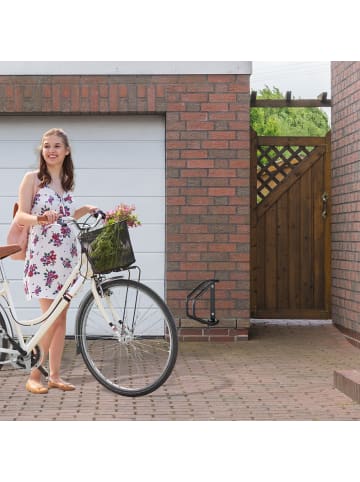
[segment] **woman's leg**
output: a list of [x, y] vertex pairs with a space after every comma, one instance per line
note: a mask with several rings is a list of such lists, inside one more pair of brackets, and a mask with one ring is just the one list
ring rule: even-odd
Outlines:
[[[61, 364], [65, 341], [66, 326], [67, 308], [65, 308], [54, 323], [42, 338], [40, 344], [43, 351], [43, 363], [49, 355], [49, 367], [50, 371], [48, 379], [55, 383], [55, 386], [64, 390], [70, 390], [75, 388], [71, 385], [64, 384], [61, 380], [60, 375], [60, 370]], [[31, 371], [29, 380], [41, 386], [41, 372], [36, 368]], [[46, 312], [52, 303], [52, 299], [40, 299], [40, 306], [42, 313]]]
[[65, 342], [66, 327], [67, 307], [58, 317], [52, 328], [52, 332], [48, 350], [49, 362], [49, 371], [50, 369], [49, 378], [53, 381], [60, 381], [60, 373], [61, 365]]

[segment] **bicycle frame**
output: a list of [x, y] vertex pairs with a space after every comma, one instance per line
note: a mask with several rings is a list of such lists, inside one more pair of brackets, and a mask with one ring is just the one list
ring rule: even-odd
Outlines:
[[[61, 290], [53, 301], [48, 310], [39, 317], [27, 320], [18, 320], [10, 289], [9, 283], [6, 278], [2, 263], [0, 260], [0, 308], [1, 312], [5, 317], [5, 321], [11, 328], [10, 334], [14, 333], [20, 348], [29, 355], [44, 335], [56, 320], [59, 314], [68, 306], [70, 302], [78, 293], [85, 281], [93, 277], [91, 267], [88, 262], [85, 253], [82, 253], [77, 264]], [[26, 326], [33, 326], [38, 324], [42, 324], [30, 338], [26, 343], [24, 335], [21, 329], [21, 325]], [[15, 349], [3, 349], [1, 351], [8, 354], [14, 354], [18, 355], [19, 351]], [[93, 278], [92, 283], [92, 291], [96, 291], [95, 281]], [[81, 269], [85, 266], [85, 272]]]

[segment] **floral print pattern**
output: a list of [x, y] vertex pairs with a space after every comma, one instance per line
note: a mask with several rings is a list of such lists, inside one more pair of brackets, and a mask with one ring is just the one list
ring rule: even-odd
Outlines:
[[[57, 223], [50, 225], [35, 225], [30, 230], [24, 270], [24, 285], [25, 293], [28, 299], [35, 297], [40, 298], [54, 299], [62, 288], [64, 283], [75, 266], [78, 258], [79, 249], [77, 239], [69, 227], [65, 227]], [[39, 190], [34, 199], [31, 214], [40, 215], [50, 209], [58, 211], [63, 216], [73, 216], [75, 209], [75, 202], [72, 193], [66, 192], [61, 196], [49, 187], [45, 186]]]

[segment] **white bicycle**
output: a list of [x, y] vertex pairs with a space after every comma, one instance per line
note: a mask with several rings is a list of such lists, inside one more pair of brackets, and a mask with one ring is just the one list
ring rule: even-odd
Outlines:
[[[34, 367], [39, 368], [45, 376], [49, 375], [42, 364], [43, 353], [39, 342], [58, 316], [77, 294], [87, 280], [91, 281], [91, 288], [84, 296], [77, 311], [75, 333], [77, 348], [91, 374], [106, 388], [121, 395], [133, 397], [149, 394], [158, 388], [168, 379], [175, 365], [178, 349], [177, 330], [172, 314], [163, 300], [150, 288], [140, 282], [140, 267], [132, 265], [135, 261], [126, 221], [96, 228], [105, 214], [101, 210], [94, 215], [95, 221], [89, 225], [90, 216], [84, 223], [78, 223], [74, 218], [63, 218], [57, 222], [76, 230], [81, 247], [81, 255], [76, 266], [46, 313], [37, 318], [28, 320], [18, 320], [12, 299], [10, 285], [5, 275], [2, 260], [20, 250], [17, 245], [0, 246], [0, 369], [6, 364], [29, 371]], [[34, 334], [28, 337], [23, 335], [22, 326], [36, 326]], [[100, 243], [108, 240], [109, 235], [117, 244], [117, 249], [110, 250], [108, 245]], [[131, 280], [130, 272], [133, 268], [138, 270], [138, 280]]]

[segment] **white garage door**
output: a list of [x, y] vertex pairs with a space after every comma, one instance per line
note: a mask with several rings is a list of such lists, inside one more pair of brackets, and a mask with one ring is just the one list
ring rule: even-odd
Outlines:
[[[104, 210], [111, 209], [120, 202], [134, 204], [143, 226], [129, 230], [138, 266], [142, 268], [142, 280], [164, 297], [165, 237], [165, 122], [162, 116], [129, 116], [28, 116], [0, 117], [0, 174], [1, 178], [0, 199], [0, 245], [6, 244], [6, 234], [11, 220], [13, 203], [16, 201], [18, 188], [25, 172], [36, 169], [38, 162], [37, 148], [40, 142], [43, 132], [53, 127], [61, 127], [67, 132], [71, 143], [75, 169], [75, 195], [79, 204], [94, 204]], [[25, 300], [22, 283], [23, 262], [6, 259], [3, 264], [10, 280], [18, 317], [23, 319], [39, 315], [38, 303], [34, 301], [29, 302]], [[72, 335], [74, 331], [75, 311], [84, 289], [73, 303], [70, 312], [67, 334]]]

